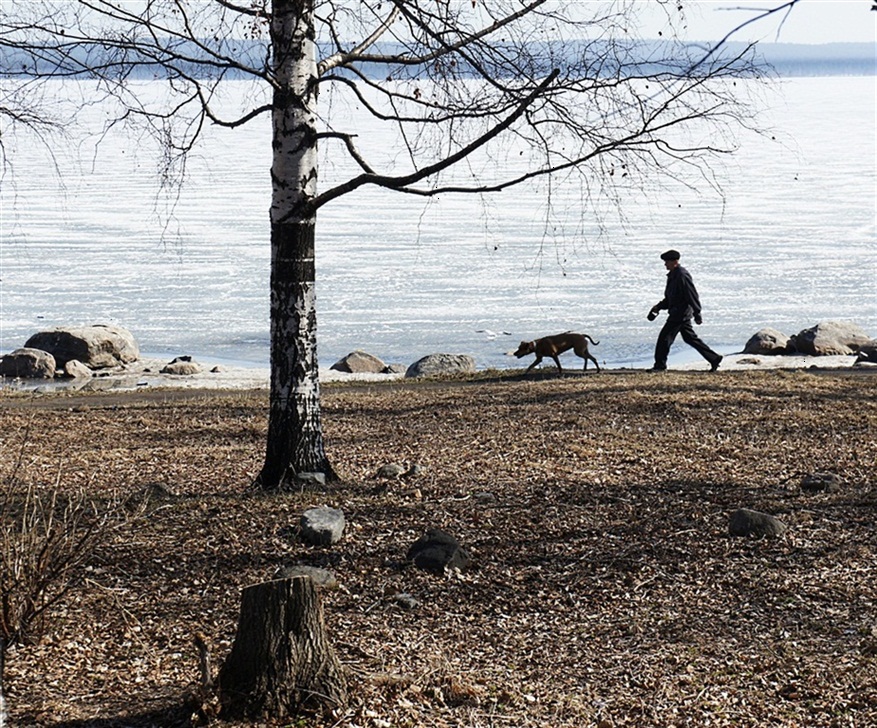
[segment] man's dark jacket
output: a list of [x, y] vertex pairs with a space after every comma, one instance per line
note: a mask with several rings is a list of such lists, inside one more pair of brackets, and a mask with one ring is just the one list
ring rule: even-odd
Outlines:
[[667, 273], [667, 281], [663, 300], [656, 306], [656, 310], [668, 309], [669, 319], [684, 320], [700, 316], [701, 312], [701, 306], [698, 294], [690, 274], [684, 267], [679, 266]]

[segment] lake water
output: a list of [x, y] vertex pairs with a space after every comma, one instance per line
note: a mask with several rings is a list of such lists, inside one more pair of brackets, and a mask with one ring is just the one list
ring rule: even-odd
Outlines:
[[[765, 123], [775, 127], [777, 140], [744, 135], [742, 150], [719, 168], [723, 195], [707, 188], [624, 192], [624, 222], [607, 217], [601, 232], [575, 193], [554, 189], [554, 217], [548, 216], [545, 187], [522, 187], [489, 197], [443, 196], [431, 201], [369, 189], [327, 205], [319, 214], [317, 232], [318, 350], [323, 367], [358, 348], [391, 362], [408, 364], [432, 352], [471, 353], [480, 368], [521, 366], [506, 354], [518, 341], [574, 328], [601, 341], [592, 351], [609, 366], [648, 365], [660, 322], [648, 323], [644, 314], [662, 296], [665, 272], [658, 254], [670, 247], [678, 248], [701, 293], [705, 322], [698, 332], [715, 350], [737, 353], [756, 330], [769, 325], [790, 334], [827, 319], [854, 321], [877, 337], [877, 163], [874, 77], [870, 77], [792, 78], [765, 95], [772, 105]], [[71, 144], [57, 155], [63, 176], [56, 175], [39, 145], [18, 139], [8, 145], [14, 167], [3, 179], [0, 256], [0, 353], [17, 348], [34, 332], [50, 327], [111, 321], [131, 329], [145, 353], [266, 366], [269, 354], [268, 293], [269, 130], [265, 124], [232, 132], [215, 130], [189, 163], [189, 178], [168, 218], [166, 201], [156, 197], [155, 162], [145, 146], [126, 136], [108, 136], [95, 154]], [[681, 341], [674, 348], [671, 364], [694, 355]], [[320, 172], [327, 178], [337, 171], [327, 159]], [[83, 168], [71, 163], [86, 156]]]

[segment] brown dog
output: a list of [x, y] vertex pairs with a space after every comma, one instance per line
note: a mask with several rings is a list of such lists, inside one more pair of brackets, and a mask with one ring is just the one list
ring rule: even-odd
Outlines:
[[572, 349], [576, 355], [584, 360], [583, 370], [587, 370], [589, 360], [593, 361], [599, 373], [600, 368], [596, 359], [588, 351], [588, 340], [595, 345], [599, 345], [598, 341], [593, 340], [589, 335], [572, 332], [566, 332], [561, 334], [540, 338], [533, 341], [522, 341], [513, 356], [520, 358], [535, 352], [536, 358], [527, 369], [525, 374], [542, 361], [545, 356], [550, 356], [555, 362], [559, 372], [563, 372], [558, 355]]

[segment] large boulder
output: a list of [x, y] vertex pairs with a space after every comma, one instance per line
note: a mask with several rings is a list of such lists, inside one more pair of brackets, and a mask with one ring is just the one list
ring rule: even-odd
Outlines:
[[411, 378], [448, 375], [466, 373], [472, 373], [476, 371], [474, 358], [468, 355], [436, 353], [422, 358], [409, 366], [405, 374], [406, 378]]
[[387, 368], [385, 363], [378, 358], [363, 351], [359, 350], [352, 352], [333, 364], [329, 369], [352, 374], [373, 373], [381, 373], [385, 372]]
[[40, 349], [53, 355], [59, 368], [65, 367], [68, 361], [76, 359], [92, 369], [110, 368], [135, 361], [140, 357], [139, 348], [131, 332], [120, 326], [99, 324], [90, 326], [57, 328], [35, 334], [26, 342], [25, 347]]
[[841, 355], [853, 355], [863, 346], [869, 343], [871, 339], [859, 326], [848, 322], [826, 321], [804, 330], [790, 339], [790, 343], [794, 350], [801, 354], [818, 356]]
[[52, 379], [56, 371], [56, 362], [52, 354], [38, 348], [24, 347], [3, 356], [0, 360], [0, 376], [28, 379]]
[[767, 327], [761, 329], [752, 336], [745, 345], [743, 352], [744, 354], [765, 355], [780, 355], [788, 353], [790, 337], [775, 329]]

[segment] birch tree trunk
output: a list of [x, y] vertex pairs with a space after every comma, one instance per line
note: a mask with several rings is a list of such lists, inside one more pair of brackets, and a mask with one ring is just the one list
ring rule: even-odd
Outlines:
[[272, 62], [277, 85], [273, 100], [273, 157], [272, 170], [270, 311], [271, 325], [271, 378], [269, 422], [265, 461], [255, 485], [268, 491], [294, 486], [296, 473], [321, 471], [330, 481], [334, 475], [324, 451], [320, 413], [320, 392], [316, 342], [315, 255], [315, 213], [312, 203], [317, 191], [317, 131], [316, 127], [317, 73], [312, 0], [274, 0], [271, 26]]
[[285, 719], [305, 713], [328, 713], [347, 706], [347, 689], [342, 669], [326, 636], [321, 603], [315, 585], [309, 577], [298, 577], [254, 585], [243, 590], [238, 628], [231, 652], [220, 670], [218, 682], [223, 717], [236, 717]]

